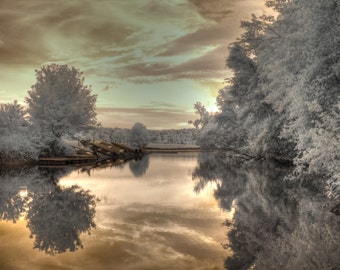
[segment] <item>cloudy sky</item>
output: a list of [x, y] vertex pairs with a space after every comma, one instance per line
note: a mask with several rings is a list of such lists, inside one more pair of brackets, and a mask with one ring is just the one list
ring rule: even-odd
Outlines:
[[102, 0], [61, 0], [57, 1], [45, 0], [0, 0], [0, 103], [12, 102], [17, 99], [22, 104], [28, 91], [35, 82], [35, 70], [46, 64], [56, 63], [74, 66], [84, 72], [85, 84], [92, 85], [93, 93], [98, 94], [97, 105], [98, 120], [106, 127], [130, 127], [137, 121], [144, 123], [148, 128], [155, 129], [179, 128], [190, 127], [186, 122], [194, 118], [193, 105], [196, 101], [202, 102], [210, 111], [214, 111], [216, 94], [223, 85], [223, 80], [231, 74], [225, 67], [225, 58], [228, 52], [227, 47], [240, 33], [240, 21], [249, 19], [252, 12], [258, 15], [268, 12], [264, 5], [265, 0]]

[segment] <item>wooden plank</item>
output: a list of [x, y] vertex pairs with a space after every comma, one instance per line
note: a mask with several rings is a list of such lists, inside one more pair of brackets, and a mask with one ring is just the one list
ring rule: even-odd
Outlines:
[[96, 152], [103, 154], [109, 157], [112, 160], [109, 162], [116, 162], [118, 158], [126, 160], [133, 158], [140, 157], [144, 154], [140, 150], [121, 144], [114, 144], [102, 141], [96, 141], [92, 142], [86, 142], [88, 147], [92, 147], [93, 153], [83, 149], [75, 147], [77, 154], [69, 156], [48, 158], [39, 158], [39, 165], [56, 165], [56, 166], [81, 164], [90, 163], [94, 163], [98, 162], [98, 164], [102, 162], [101, 160], [102, 156], [95, 155]]
[[128, 151], [133, 152], [138, 149], [136, 148], [134, 148], [124, 144], [116, 142], [111, 142], [112, 145], [116, 145], [114, 146], [120, 147]]
[[125, 150], [123, 148], [115, 146], [111, 144], [104, 142], [99, 141], [95, 141], [95, 142], [90, 143], [91, 146], [95, 148], [95, 150], [104, 154], [108, 154], [112, 153], [117, 154], [121, 154], [125, 153]]

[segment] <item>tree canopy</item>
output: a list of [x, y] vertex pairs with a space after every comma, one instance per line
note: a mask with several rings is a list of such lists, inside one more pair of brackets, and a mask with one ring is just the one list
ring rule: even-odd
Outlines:
[[132, 127], [131, 129], [129, 141], [134, 146], [143, 148], [144, 147], [149, 143], [149, 139], [148, 132], [145, 125], [139, 122], [136, 122]]
[[316, 175], [321, 179], [328, 188], [328, 196], [339, 199], [340, 193], [340, 169], [339, 165], [340, 141], [339, 133], [340, 105], [339, 87], [340, 83], [340, 4], [338, 0], [275, 0], [267, 1], [266, 5], [273, 8], [278, 14], [277, 18], [266, 16], [257, 17], [253, 15], [250, 21], [240, 22], [244, 32], [229, 48], [229, 55], [226, 60], [226, 64], [234, 73], [233, 77], [227, 79], [228, 85], [220, 91], [216, 100], [220, 111], [210, 120], [215, 125], [207, 125], [211, 129], [203, 128], [202, 146], [215, 146], [222, 149], [232, 148], [259, 158], [270, 158], [294, 162], [296, 168], [293, 175], [299, 179]]
[[30, 120], [35, 127], [39, 127], [49, 132], [58, 139], [66, 133], [90, 127], [96, 123], [96, 100], [97, 96], [92, 94], [90, 86], [84, 85], [84, 78], [78, 69], [66, 65], [50, 64], [41, 68], [40, 70], [36, 70], [36, 82], [28, 93], [28, 97], [25, 98], [28, 105], [28, 112], [30, 116]]
[[25, 112], [23, 106], [21, 106], [16, 100], [12, 103], [2, 104], [0, 104], [0, 134], [5, 133], [9, 131], [12, 131], [23, 126], [28, 124], [27, 123], [25, 117]]

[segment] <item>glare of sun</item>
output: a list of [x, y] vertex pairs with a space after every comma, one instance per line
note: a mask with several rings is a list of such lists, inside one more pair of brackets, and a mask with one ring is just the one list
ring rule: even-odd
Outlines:
[[206, 108], [208, 112], [213, 114], [219, 111], [218, 106], [217, 108], [216, 104], [211, 104], [209, 103], [206, 107]]
[[23, 198], [27, 197], [28, 193], [27, 189], [23, 189], [19, 191], [19, 195], [22, 199]]

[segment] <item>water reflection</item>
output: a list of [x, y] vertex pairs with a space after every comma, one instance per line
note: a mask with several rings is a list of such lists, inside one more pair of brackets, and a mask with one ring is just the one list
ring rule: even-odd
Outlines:
[[149, 156], [147, 155], [142, 158], [137, 160], [130, 161], [129, 163], [129, 167], [131, 171], [135, 177], [139, 177], [143, 176], [146, 172], [149, 166]]
[[80, 233], [88, 232], [95, 227], [94, 219], [96, 203], [96, 198], [87, 191], [75, 185], [71, 187], [64, 188], [58, 185], [59, 179], [72, 171], [72, 168], [64, 169], [45, 169], [41, 170], [35, 168], [18, 171], [3, 172], [0, 176], [1, 180], [0, 191], [0, 216], [2, 220], [11, 221], [15, 223], [20, 218], [27, 220], [27, 225], [31, 233], [30, 237], [34, 239], [34, 248], [38, 249], [52, 255], [82, 248], [82, 243], [80, 239]]
[[24, 185], [20, 179], [20, 177], [18, 177], [12, 172], [5, 175], [1, 177], [0, 194], [0, 216], [2, 220], [11, 221], [14, 223], [19, 219], [21, 215], [25, 210], [25, 206], [27, 202], [26, 197], [21, 196], [22, 192], [21, 191], [25, 188]]
[[[227, 215], [219, 209], [212, 195], [212, 189], [201, 194], [193, 194], [192, 172], [197, 163], [197, 153], [172, 155], [151, 155], [130, 163], [115, 163], [105, 162], [84, 168], [75, 169], [31, 169], [20, 172], [7, 172], [0, 175], [1, 180], [0, 193], [6, 195], [0, 198], [11, 203], [1, 205], [2, 217], [0, 224], [0, 265], [8, 269], [19, 269], [29, 264], [31, 269], [157, 269], [185, 270], [190, 269], [223, 269], [223, 258], [226, 253], [220, 245], [225, 238], [224, 229], [221, 224]], [[85, 233], [91, 230], [91, 237]], [[97, 202], [96, 197], [102, 199]]]
[[225, 222], [228, 229], [227, 235], [229, 242], [223, 246], [232, 251], [234, 255], [227, 258], [225, 262], [225, 267], [230, 270], [243, 269], [339, 269], [340, 261], [340, 235], [339, 231], [340, 225], [340, 218], [326, 210], [324, 206], [325, 200], [319, 194], [283, 180], [289, 171], [272, 163], [263, 163], [249, 166], [232, 164], [218, 160], [211, 155], [204, 154], [199, 157], [199, 164], [193, 173], [196, 192], [200, 192], [209, 182], [216, 182], [217, 186], [214, 195], [222, 208], [229, 210], [233, 207], [235, 208], [233, 219]]
[[[289, 171], [274, 164], [266, 163], [247, 165], [240, 163], [221, 162], [210, 155], [200, 155], [197, 164], [197, 154], [179, 154], [175, 155], [149, 155], [147, 159], [126, 164], [120, 163], [105, 163], [77, 170], [69, 169], [30, 169], [19, 172], [3, 172], [0, 176], [0, 217], [4, 222], [0, 222], [0, 264], [7, 269], [21, 269], [29, 260], [31, 269], [127, 269], [200, 269], [336, 269], [339, 264], [339, 218], [323, 208], [324, 199], [312, 191], [281, 180]], [[63, 253], [58, 256], [45, 256], [51, 254]], [[29, 239], [23, 244], [23, 237]], [[14, 251], [8, 251], [12, 246]]]
[[[124, 166], [91, 171], [91, 177], [84, 173], [74, 173], [60, 181], [65, 186], [71, 186], [77, 184], [89, 189], [102, 199], [96, 208], [96, 221], [97, 227], [92, 236], [93, 242], [85, 243], [88, 248], [84, 249], [86, 254], [92, 254], [91, 258], [101, 258], [99, 263], [96, 259], [95, 265], [100, 269], [162, 269], [185, 270], [223, 269], [223, 258], [229, 253], [223, 249], [221, 245], [225, 238], [225, 228], [221, 226], [228, 214], [221, 211], [212, 195], [213, 188], [208, 188], [200, 194], [193, 193], [192, 173], [197, 163], [197, 153], [187, 153], [185, 154], [154, 154], [147, 156], [149, 160], [137, 164], [143, 168], [143, 174], [134, 172], [132, 165], [136, 165], [135, 161]], [[90, 246], [96, 250], [91, 252]], [[82, 265], [83, 269], [89, 269]]]

